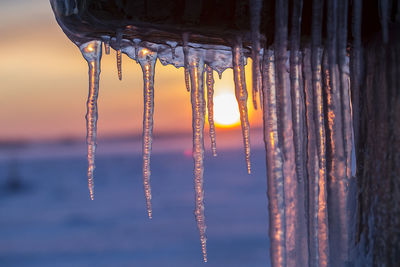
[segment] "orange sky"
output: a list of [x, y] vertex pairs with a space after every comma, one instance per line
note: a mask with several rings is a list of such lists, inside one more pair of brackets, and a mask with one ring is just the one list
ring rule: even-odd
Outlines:
[[[20, 0], [16, 1], [4, 0], [0, 4], [0, 140], [19, 139], [41, 140], [74, 137], [83, 138], [86, 134], [84, 117], [86, 112], [85, 106], [88, 88], [87, 65], [76, 46], [65, 36], [55, 21], [49, 2], [45, 0], [35, 1]], [[139, 65], [123, 55], [123, 80], [119, 81], [116, 73], [115, 52], [110, 55], [103, 55], [100, 83], [98, 128], [100, 137], [141, 132], [143, 107], [142, 86], [142, 75]], [[155, 89], [155, 132], [189, 131], [191, 127], [191, 117], [190, 94], [185, 91], [183, 69], [176, 69], [170, 66], [164, 67], [158, 62], [156, 66]], [[220, 90], [233, 90], [232, 70], [226, 70], [221, 81], [215, 73], [216, 93]], [[250, 122], [252, 127], [261, 125], [262, 121], [260, 111], [256, 112], [250, 108]], [[248, 86], [250, 97], [251, 75], [250, 67], [246, 67]]]

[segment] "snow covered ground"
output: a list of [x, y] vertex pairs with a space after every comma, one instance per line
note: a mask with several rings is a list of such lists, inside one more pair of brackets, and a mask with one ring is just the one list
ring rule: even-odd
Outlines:
[[[266, 187], [265, 153], [263, 148], [252, 149], [252, 175], [247, 175], [242, 148], [224, 148], [223, 143], [217, 151], [219, 156], [215, 159], [207, 151], [205, 161], [205, 210], [208, 240], [208, 263], [202, 263], [201, 247], [194, 216], [193, 161], [188, 151], [183, 149], [161, 149], [156, 137], [151, 165], [151, 179], [153, 199], [153, 220], [147, 219], [141, 172], [141, 154], [129, 147], [140, 147], [137, 143], [121, 142], [108, 145], [108, 154], [105, 150], [106, 144], [99, 143], [99, 154], [97, 158], [95, 176], [95, 200], [90, 202], [86, 176], [87, 162], [84, 153], [85, 146], [71, 144], [28, 147], [10, 156], [9, 151], [0, 151], [0, 266], [197, 266], [266, 266], [268, 261], [268, 227]], [[190, 148], [190, 137], [179, 141]], [[168, 144], [172, 146], [173, 142], [168, 140], [164, 145]]]

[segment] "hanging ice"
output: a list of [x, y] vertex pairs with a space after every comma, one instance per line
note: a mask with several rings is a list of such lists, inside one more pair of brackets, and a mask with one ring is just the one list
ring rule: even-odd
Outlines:
[[151, 51], [143, 47], [138, 53], [138, 57], [137, 59], [141, 66], [143, 74], [143, 82], [144, 90], [143, 88], [144, 103], [143, 126], [143, 140], [142, 144], [143, 164], [143, 178], [146, 201], [147, 209], [149, 218], [152, 218], [151, 196], [150, 177], [150, 158], [152, 146], [153, 119], [154, 107], [154, 83], [155, 65], [157, 58], [157, 53]]
[[277, 95], [275, 81], [275, 76], [274, 55], [273, 51], [269, 50], [264, 52], [263, 61], [263, 104], [264, 108], [263, 112], [264, 128], [264, 136], [265, 148], [267, 153], [266, 158], [267, 158], [268, 196], [269, 213], [270, 221], [269, 234], [271, 245], [271, 260], [272, 266], [286, 266], [286, 230], [284, 177], [283, 170], [283, 156], [278, 136]]
[[235, 89], [235, 94], [238, 104], [239, 108], [242, 131], [243, 141], [245, 153], [246, 162], [247, 170], [249, 174], [251, 173], [250, 152], [250, 137], [248, 116], [247, 109], [247, 91], [245, 79], [244, 58], [242, 46], [242, 42], [240, 36], [234, 42], [232, 50], [232, 61], [234, 77]]
[[[305, 265], [307, 261], [303, 256], [291, 257], [290, 255], [297, 254], [301, 255], [306, 244], [303, 232], [306, 226], [304, 218], [301, 214], [304, 214], [304, 198], [302, 193], [304, 189], [304, 185], [297, 175], [296, 168], [302, 166], [302, 162], [296, 162], [296, 152], [295, 139], [302, 136], [294, 134], [300, 125], [296, 119], [297, 114], [300, 110], [296, 109], [296, 106], [292, 106], [292, 99], [295, 103], [300, 101], [300, 96], [296, 94], [292, 95], [290, 80], [287, 69], [287, 61], [288, 57], [287, 52], [288, 24], [289, 20], [288, 13], [288, 1], [277, 1], [275, 8], [275, 33], [274, 54], [276, 73], [276, 82], [278, 106], [277, 105], [278, 125], [278, 139], [283, 155], [284, 195], [286, 226], [286, 262], [287, 266]], [[295, 70], [299, 67], [297, 64], [293, 66], [293, 61], [292, 66]], [[297, 37], [293, 37], [294, 45], [297, 41]], [[296, 28], [295, 26], [292, 35], [296, 35]], [[296, 55], [297, 51], [290, 51]]]
[[305, 115], [306, 123], [307, 141], [306, 146], [307, 156], [306, 165], [308, 177], [305, 189], [307, 197], [305, 200], [308, 205], [307, 219], [308, 227], [308, 238], [309, 260], [310, 266], [318, 266], [319, 254], [318, 215], [319, 191], [318, 176], [319, 170], [317, 150], [317, 135], [316, 127], [314, 98], [312, 78], [311, 55], [311, 51], [310, 47], [304, 48], [303, 65], [304, 88], [305, 96], [305, 107], [306, 111]]
[[93, 177], [95, 166], [95, 152], [96, 146], [97, 124], [98, 113], [97, 108], [97, 101], [99, 89], [100, 64], [102, 53], [102, 41], [91, 41], [80, 46], [80, 49], [89, 66], [89, 93], [87, 103], [87, 111], [86, 115], [87, 129], [87, 135], [86, 140], [88, 147], [88, 183], [90, 194], [91, 199], [94, 200], [94, 184]]
[[104, 41], [103, 43], [104, 45], [104, 50], [106, 55], [109, 55], [110, 53], [110, 40], [111, 38], [107, 36], [105, 36], [103, 37]]
[[208, 115], [209, 131], [211, 142], [211, 147], [212, 153], [214, 157], [217, 156], [216, 149], [215, 132], [215, 128], [213, 116], [213, 108], [214, 102], [213, 104], [214, 84], [213, 71], [211, 67], [207, 65], [206, 66], [206, 74], [207, 94], [207, 105]]
[[189, 76], [189, 58], [188, 60], [189, 54], [188, 56], [189, 50], [188, 44], [189, 38], [189, 33], [184, 33], [182, 37], [183, 43], [184, 64], [184, 72], [185, 82], [186, 88], [188, 92], [190, 91]]
[[116, 58], [117, 66], [118, 76], [119, 80], [122, 80], [122, 57], [121, 50], [122, 32], [120, 31], [117, 32], [116, 41], [117, 48], [116, 53]]
[[[339, 234], [331, 235], [329, 240], [330, 246], [330, 263], [333, 265], [339, 265], [345, 262], [349, 261], [351, 236], [349, 231], [350, 223], [350, 216], [348, 212], [348, 191], [351, 174], [352, 126], [351, 118], [349, 86], [349, 71], [346, 57], [347, 31], [347, 2], [343, 0], [337, 2], [337, 7], [332, 2], [332, 10], [328, 12], [328, 40], [331, 40], [327, 44], [328, 55], [327, 59], [327, 66], [324, 71], [328, 77], [325, 81], [327, 90], [326, 91], [328, 102], [327, 108], [328, 114], [327, 118], [329, 127], [327, 129], [328, 148], [327, 155], [330, 160], [327, 165], [328, 182], [328, 203], [331, 203], [328, 207], [329, 219], [329, 231], [333, 233], [340, 229]], [[336, 19], [329, 19], [331, 17]]]
[[306, 174], [304, 169], [305, 167], [305, 142], [304, 129], [305, 125], [304, 114], [304, 92], [302, 74], [302, 55], [300, 51], [300, 37], [302, 14], [302, 0], [300, 0], [293, 4], [292, 20], [290, 40], [290, 92], [292, 100], [293, 137], [295, 150], [296, 173], [298, 181], [304, 183], [305, 176]]
[[312, 77], [313, 107], [314, 113], [316, 146], [318, 170], [315, 174], [312, 188], [315, 199], [310, 209], [314, 210], [313, 217], [316, 221], [313, 230], [316, 235], [315, 245], [316, 250], [314, 255], [315, 263], [319, 266], [328, 266], [329, 262], [329, 240], [327, 200], [326, 159], [325, 126], [323, 99], [322, 91], [321, 64], [321, 43], [323, 7], [323, 3], [317, 0], [313, 0], [313, 7], [311, 35], [311, 63]]
[[[215, 129], [213, 121], [213, 70], [220, 76], [226, 68], [233, 68], [236, 99], [239, 107], [247, 170], [251, 173], [249, 126], [247, 110], [247, 89], [245, 81], [245, 71], [246, 57], [251, 55], [253, 63], [253, 76], [252, 101], [256, 108], [258, 91], [262, 100], [266, 157], [272, 266], [344, 266], [353, 264], [352, 253], [355, 229], [353, 216], [355, 203], [354, 180], [351, 170], [351, 158], [353, 146], [359, 147], [358, 139], [366, 125], [361, 125], [360, 95], [367, 99], [372, 97], [361, 90], [362, 85], [368, 88], [382, 81], [384, 90], [387, 80], [396, 85], [396, 60], [386, 65], [374, 57], [367, 55], [367, 66], [377, 64], [392, 71], [389, 76], [367, 75], [371, 81], [363, 78], [363, 45], [361, 21], [364, 6], [370, 7], [368, 1], [354, 0], [272, 1], [250, 0], [234, 4], [235, 12], [241, 8], [250, 14], [246, 25], [238, 18], [235, 24], [241, 31], [231, 31], [229, 36], [216, 37], [216, 33], [211, 31], [211, 45], [197, 40], [204, 40], [201, 31], [191, 32], [191, 27], [197, 23], [194, 18], [188, 28], [180, 29], [168, 35], [158, 29], [142, 31], [137, 25], [113, 25], [112, 29], [99, 28], [96, 34], [78, 34], [64, 25], [70, 21], [57, 19], [65, 32], [80, 48], [89, 65], [90, 85], [87, 119], [88, 166], [89, 186], [93, 199], [93, 178], [97, 112], [98, 81], [100, 70], [101, 42], [92, 39], [102, 40], [107, 54], [110, 44], [117, 52], [118, 77], [122, 78], [121, 65], [121, 52], [141, 63], [144, 80], [143, 153], [143, 177], [148, 213], [151, 218], [150, 163], [154, 88], [154, 70], [156, 58], [164, 65], [170, 64], [178, 68], [184, 68], [186, 90], [191, 91], [192, 112], [195, 203], [195, 213], [204, 259], [207, 262], [204, 207], [203, 178], [204, 143], [203, 139], [206, 108], [207, 104], [212, 153], [216, 156]], [[383, 43], [382, 54], [385, 58], [395, 55], [397, 50], [392, 48], [390, 32], [400, 17], [400, 6], [396, 1], [382, 0], [376, 5], [377, 21], [381, 22]], [[76, 2], [51, 0], [57, 17], [67, 16], [69, 20], [82, 15]], [[204, 73], [206, 73], [207, 103], [204, 98]], [[364, 104], [362, 112], [368, 112], [369, 102]], [[351, 36], [347, 34], [350, 24], [352, 29]], [[390, 99], [387, 94], [378, 98]], [[370, 213], [366, 210], [361, 220]], [[349, 10], [353, 14], [350, 23]], [[168, 40], [161, 40], [165, 35]]]
[[361, 74], [362, 64], [362, 49], [361, 36], [362, 4], [363, 0], [354, 0], [353, 3], [352, 29], [353, 43], [353, 49], [351, 50], [350, 69], [351, 79], [350, 77], [351, 85], [351, 94], [352, 106], [354, 137], [354, 144], [357, 151], [358, 146], [359, 120], [359, 100], [362, 72]]
[[205, 233], [206, 229], [204, 211], [203, 173], [204, 171], [203, 163], [204, 157], [204, 144], [203, 137], [205, 117], [205, 110], [204, 87], [203, 83], [204, 79], [204, 62], [202, 57], [196, 50], [192, 49], [189, 53], [188, 60], [191, 85], [192, 122], [193, 140], [193, 153], [194, 165], [195, 187], [195, 216], [200, 234], [200, 238], [203, 255], [203, 260], [207, 263], [206, 241], [206, 237]]
[[261, 87], [262, 79], [260, 67], [261, 62], [260, 61], [260, 35], [259, 30], [260, 26], [261, 16], [262, 0], [251, 0], [250, 3], [251, 22], [252, 46], [252, 95], [253, 105], [256, 110], [257, 108], [257, 93], [261, 94], [260, 95], [260, 106], [262, 106], [261, 91]]
[[379, 0], [379, 14], [381, 23], [382, 31], [382, 36], [384, 43], [387, 43], [389, 38], [388, 36], [389, 34], [388, 26], [389, 18], [391, 15], [391, 3], [389, 6], [389, 1], [391, 0]]

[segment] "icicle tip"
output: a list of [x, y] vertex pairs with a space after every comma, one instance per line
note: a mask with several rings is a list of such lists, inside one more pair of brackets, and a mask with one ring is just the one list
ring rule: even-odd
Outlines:
[[91, 187], [90, 189], [90, 199], [93, 200], [94, 200], [94, 191]]

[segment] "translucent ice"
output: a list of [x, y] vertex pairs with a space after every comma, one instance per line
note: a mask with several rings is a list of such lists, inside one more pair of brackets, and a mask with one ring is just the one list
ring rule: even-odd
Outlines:
[[239, 108], [242, 131], [243, 140], [247, 170], [249, 174], [251, 173], [250, 152], [250, 136], [248, 115], [247, 106], [247, 97], [248, 99], [246, 84], [245, 79], [244, 58], [242, 45], [242, 41], [239, 36], [235, 41], [232, 50], [233, 71], [234, 75], [235, 90], [235, 94], [238, 104]]
[[146, 201], [147, 209], [149, 218], [152, 218], [151, 196], [150, 177], [150, 158], [152, 146], [153, 119], [154, 107], [154, 82], [155, 66], [157, 58], [157, 53], [149, 50], [143, 47], [138, 53], [138, 61], [141, 66], [143, 74], [143, 90], [144, 102], [143, 125], [143, 140], [142, 144], [143, 164], [143, 178]]
[[87, 103], [86, 123], [87, 127], [87, 135], [86, 140], [88, 147], [88, 183], [90, 194], [91, 199], [94, 200], [94, 183], [93, 178], [95, 166], [95, 153], [96, 147], [97, 125], [98, 114], [97, 107], [97, 101], [99, 89], [100, 64], [102, 53], [102, 45], [101, 41], [91, 41], [80, 46], [80, 49], [84, 58], [85, 58], [88, 63], [89, 69], [89, 93]]
[[191, 85], [192, 122], [193, 136], [193, 153], [194, 165], [195, 187], [195, 216], [200, 234], [200, 238], [203, 255], [203, 260], [207, 263], [206, 241], [206, 237], [205, 233], [206, 229], [204, 211], [204, 193], [203, 189], [204, 157], [204, 142], [203, 137], [205, 117], [205, 110], [204, 87], [203, 80], [204, 82], [204, 63], [202, 55], [193, 49], [189, 53], [188, 60]]

